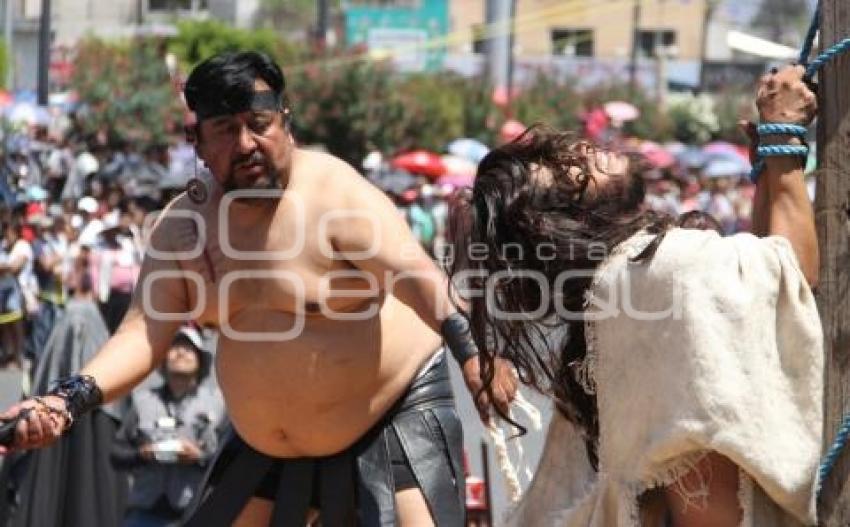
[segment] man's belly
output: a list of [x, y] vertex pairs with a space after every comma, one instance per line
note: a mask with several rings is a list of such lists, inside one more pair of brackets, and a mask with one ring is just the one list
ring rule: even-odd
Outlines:
[[[217, 375], [233, 423], [240, 436], [255, 449], [275, 457], [323, 456], [339, 452], [352, 444], [374, 425], [404, 392], [421, 366], [439, 346], [441, 340], [408, 308], [390, 296], [381, 309], [380, 316], [363, 321], [333, 321], [318, 317], [308, 317], [299, 336], [290, 340], [246, 341], [221, 334], [217, 358]], [[241, 330], [285, 331], [293, 326], [293, 314], [259, 310], [236, 314], [231, 321], [232, 327]]]

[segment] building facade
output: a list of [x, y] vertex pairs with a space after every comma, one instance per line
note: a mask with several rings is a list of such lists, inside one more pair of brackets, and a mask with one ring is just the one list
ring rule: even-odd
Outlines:
[[[88, 35], [110, 38], [128, 37], [140, 34], [175, 34], [173, 23], [182, 18], [215, 18], [239, 27], [251, 27], [261, 0], [51, 0], [51, 12], [52, 48], [60, 52], [72, 46], [80, 39]], [[11, 12], [12, 40], [11, 58], [13, 90], [35, 90], [37, 83], [39, 20], [40, 22], [42, 0], [1, 0], [4, 9], [0, 13], [0, 19], [5, 19], [5, 13]]]
[[[519, 57], [556, 55], [608, 59], [629, 57], [631, 50], [636, 0], [520, 0], [515, 2], [515, 54]], [[638, 48], [641, 56], [652, 57], [662, 49], [682, 60], [699, 60], [702, 53], [702, 28], [706, 7], [706, 0], [641, 0], [638, 27]], [[452, 0], [450, 13], [452, 30], [460, 37], [454, 45], [454, 52], [473, 52], [485, 26], [486, 2], [491, 0]]]

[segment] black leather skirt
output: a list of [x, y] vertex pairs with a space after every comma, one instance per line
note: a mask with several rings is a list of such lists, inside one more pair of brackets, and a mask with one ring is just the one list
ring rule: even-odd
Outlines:
[[314, 458], [272, 458], [253, 449], [233, 433], [214, 461], [185, 525], [192, 527], [230, 526], [249, 500], [254, 496], [274, 499], [274, 511], [270, 525], [276, 527], [303, 527], [309, 508], [319, 508], [322, 527], [367, 527], [396, 525], [394, 494], [398, 489], [411, 486], [399, 481], [399, 465], [403, 464], [423, 493], [435, 524], [440, 527], [461, 527], [465, 525], [465, 482], [462, 459], [463, 443], [461, 425], [454, 403], [446, 355], [444, 354], [426, 370], [420, 373], [403, 396], [377, 424], [347, 450], [331, 456]]

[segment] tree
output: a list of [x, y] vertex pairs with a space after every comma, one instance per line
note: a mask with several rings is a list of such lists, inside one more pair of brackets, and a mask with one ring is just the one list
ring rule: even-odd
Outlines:
[[5, 42], [0, 42], [0, 86], [7, 89], [11, 87], [6, 86], [8, 71], [11, 62], [7, 48]]
[[213, 55], [227, 51], [250, 50], [263, 52], [277, 59], [279, 63], [286, 65], [300, 60], [303, 54], [302, 48], [292, 43], [288, 43], [277, 36], [274, 31], [268, 29], [246, 30], [234, 28], [215, 20], [186, 20], [177, 23], [178, 35], [171, 40], [169, 48], [178, 58], [187, 71], [200, 62]]
[[809, 0], [763, 0], [759, 9], [751, 21], [753, 27], [763, 30], [770, 40], [792, 46], [799, 46], [805, 34], [812, 15]]
[[130, 141], [142, 147], [164, 143], [182, 117], [179, 99], [173, 86], [164, 59], [164, 43], [158, 40], [142, 39], [127, 41], [108, 42], [95, 38], [87, 38], [78, 44], [71, 84], [87, 110], [81, 116], [85, 133], [103, 135], [112, 143]]

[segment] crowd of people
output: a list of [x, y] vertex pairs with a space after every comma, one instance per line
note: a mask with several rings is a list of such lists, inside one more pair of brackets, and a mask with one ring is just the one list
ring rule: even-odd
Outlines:
[[[0, 170], [0, 367], [19, 374], [23, 395], [70, 372], [71, 364], [84, 360], [117, 329], [130, 304], [145, 251], [144, 233], [157, 212], [184, 188], [197, 163], [192, 148], [176, 136], [170, 143], [150, 146], [141, 151], [130, 144], [110, 142], [102, 135], [83, 135], [72, 117], [49, 123], [26, 123], [4, 137]], [[210, 367], [216, 336], [203, 328], [186, 325], [177, 336], [164, 365], [106, 419], [110, 437], [92, 442], [114, 470], [118, 485], [104, 485], [99, 499], [77, 509], [80, 515], [102, 525], [175, 525], [191, 498], [225, 427], [223, 400]], [[7, 502], [0, 504], [1, 515], [15, 525], [58, 524], [49, 509], [28, 506], [20, 501], [40, 461], [27, 454], [7, 459], [1, 479], [8, 485]], [[97, 342], [83, 346], [76, 331]]]

